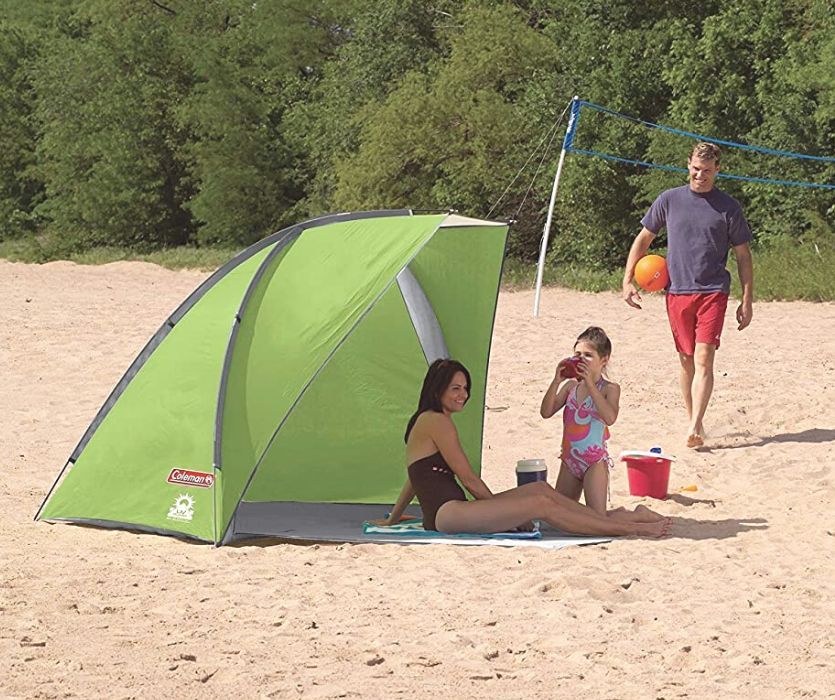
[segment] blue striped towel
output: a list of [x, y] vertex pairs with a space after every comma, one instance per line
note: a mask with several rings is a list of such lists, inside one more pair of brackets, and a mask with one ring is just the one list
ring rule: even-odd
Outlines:
[[423, 529], [422, 519], [411, 519], [389, 526], [379, 526], [371, 524], [367, 521], [363, 523], [363, 534], [398, 535], [423, 538], [467, 538], [530, 539], [541, 539], [542, 535], [538, 528], [529, 532], [517, 531], [485, 534], [481, 533], [459, 533], [451, 534]]

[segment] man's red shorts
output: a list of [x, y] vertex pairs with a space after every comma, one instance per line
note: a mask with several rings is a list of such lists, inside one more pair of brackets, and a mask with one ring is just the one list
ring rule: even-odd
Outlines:
[[696, 343], [712, 344], [718, 349], [728, 300], [728, 294], [720, 292], [701, 294], [666, 294], [667, 312], [677, 351], [687, 355], [694, 355]]

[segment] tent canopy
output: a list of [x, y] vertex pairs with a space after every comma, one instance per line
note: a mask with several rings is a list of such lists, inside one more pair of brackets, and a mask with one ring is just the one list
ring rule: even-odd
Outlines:
[[73, 452], [35, 518], [90, 523], [186, 536], [219, 544], [244, 536], [287, 533], [287, 518], [305, 504], [326, 516], [328, 504], [373, 504], [394, 502], [405, 477], [403, 433], [429, 362], [451, 356], [465, 363], [474, 378], [469, 408], [455, 418], [464, 447], [475, 469], [480, 469], [487, 363], [508, 225], [447, 214], [417, 214], [404, 210], [340, 214], [316, 219], [282, 230], [243, 251], [202, 283], [160, 327], [114, 389]]

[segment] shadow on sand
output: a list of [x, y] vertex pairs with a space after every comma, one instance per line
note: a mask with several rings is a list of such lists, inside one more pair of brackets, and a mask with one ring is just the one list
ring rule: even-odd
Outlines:
[[[768, 529], [767, 519], [759, 518], [729, 518], [717, 520], [689, 518], [671, 515], [672, 527], [670, 537], [677, 538], [698, 540], [711, 539], [724, 539], [734, 537], [741, 533]], [[686, 496], [679, 493], [670, 493], [665, 500], [674, 502], [684, 506], [691, 506], [699, 504], [716, 508], [716, 501], [712, 499], [703, 499]]]
[[764, 531], [768, 529], [768, 521], [762, 518], [729, 518], [717, 520], [709, 520], [672, 516], [672, 527], [669, 538], [700, 540], [733, 538], [743, 533], [753, 531]]
[[671, 493], [663, 500], [672, 501], [685, 506], [691, 506], [697, 504], [704, 504], [712, 507], [716, 507], [716, 499], [702, 499], [686, 496], [679, 493]]
[[[734, 433], [722, 436], [718, 440], [718, 442], [709, 446], [703, 446], [696, 450], [701, 453], [708, 453], [720, 449], [734, 449], [748, 447], [757, 447], [775, 443], [816, 443], [835, 442], [835, 429], [828, 429], [815, 428], [795, 433], [784, 433], [772, 436], [763, 437], [751, 436], [745, 433]], [[723, 443], [721, 440], [736, 437], [749, 438], [741, 442], [731, 442]]]

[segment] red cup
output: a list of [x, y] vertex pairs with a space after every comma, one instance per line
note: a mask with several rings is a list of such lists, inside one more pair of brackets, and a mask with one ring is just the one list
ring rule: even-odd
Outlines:
[[579, 356], [572, 356], [565, 359], [562, 372], [564, 378], [577, 378], [577, 367], [583, 359]]

